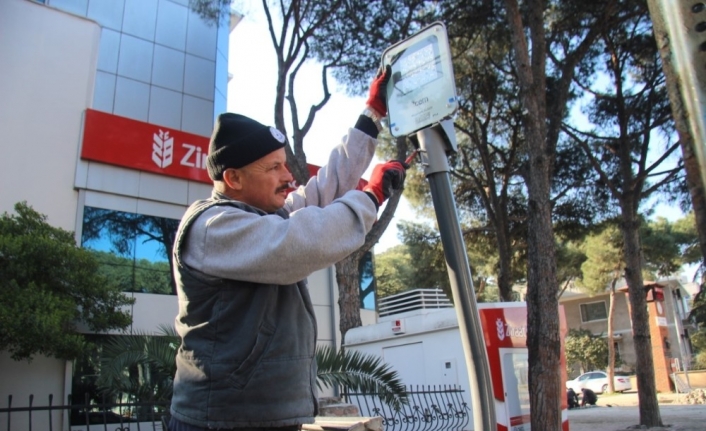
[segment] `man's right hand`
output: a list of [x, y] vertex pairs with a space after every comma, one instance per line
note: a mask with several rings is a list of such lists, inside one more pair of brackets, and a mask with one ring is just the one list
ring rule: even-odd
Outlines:
[[387, 162], [379, 164], [375, 166], [368, 184], [364, 187], [363, 191], [368, 192], [376, 198], [378, 205], [382, 205], [383, 202], [390, 197], [393, 191], [401, 189], [406, 175], [406, 170], [409, 166], [404, 162], [392, 160]]

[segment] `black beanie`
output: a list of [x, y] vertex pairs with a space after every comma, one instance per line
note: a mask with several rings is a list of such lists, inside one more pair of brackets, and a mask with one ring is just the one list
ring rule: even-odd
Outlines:
[[240, 168], [249, 164], [274, 151], [284, 147], [287, 141], [285, 137], [279, 130], [262, 124], [245, 116], [233, 113], [223, 113], [218, 117], [210, 140], [207, 159], [207, 167], [209, 176], [213, 181], [222, 180], [224, 171], [228, 168]]

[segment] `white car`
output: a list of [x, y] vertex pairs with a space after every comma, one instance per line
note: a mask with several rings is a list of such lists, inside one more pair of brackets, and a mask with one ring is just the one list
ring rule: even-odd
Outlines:
[[[572, 380], [566, 381], [566, 389], [572, 388], [577, 394], [580, 394], [582, 388], [587, 388], [596, 393], [605, 393], [608, 389], [608, 376], [606, 372], [602, 371], [592, 371], [583, 374]], [[619, 372], [615, 372], [614, 379], [614, 390], [617, 392], [622, 392], [632, 390], [630, 379], [626, 373]]]

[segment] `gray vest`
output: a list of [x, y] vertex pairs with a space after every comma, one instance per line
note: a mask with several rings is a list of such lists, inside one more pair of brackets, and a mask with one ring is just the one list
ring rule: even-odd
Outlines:
[[[179, 311], [175, 327], [183, 340], [176, 357], [177, 369], [170, 413], [180, 421], [207, 428], [276, 427], [312, 423], [318, 412], [316, 385], [317, 371], [315, 357], [317, 329], [314, 311], [305, 281], [285, 286], [270, 285], [211, 277], [183, 264], [181, 254], [186, 236], [195, 219], [207, 209], [216, 205], [230, 205], [245, 211], [266, 215], [257, 209], [236, 201], [207, 199], [195, 203], [187, 210], [176, 236], [173, 256], [175, 265], [174, 273], [179, 301]], [[288, 214], [282, 210], [280, 216], [287, 218]]]

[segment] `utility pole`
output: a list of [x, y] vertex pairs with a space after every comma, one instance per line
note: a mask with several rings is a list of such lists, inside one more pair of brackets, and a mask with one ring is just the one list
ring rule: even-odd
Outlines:
[[706, 257], [706, 125], [704, 121], [706, 112], [706, 30], [706, 4], [699, 2], [691, 2], [683, 0], [647, 0], [655, 37], [662, 60], [671, 107], [683, 155], [687, 182], [695, 215], [696, 224], [702, 256]]
[[469, 379], [474, 426], [474, 431], [495, 431], [497, 427], [493, 389], [488, 358], [472, 282], [470, 268], [450, 182], [448, 156], [458, 150], [452, 117], [458, 107], [451, 56], [446, 29], [442, 22], [435, 22], [409, 38], [395, 44], [385, 50], [382, 60], [383, 67], [390, 68], [390, 78], [386, 90], [390, 132], [395, 137], [410, 137], [419, 151], [424, 173], [429, 183], [449, 275]]

